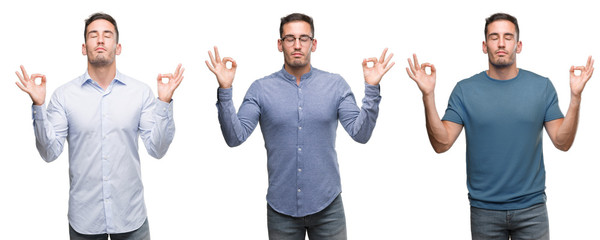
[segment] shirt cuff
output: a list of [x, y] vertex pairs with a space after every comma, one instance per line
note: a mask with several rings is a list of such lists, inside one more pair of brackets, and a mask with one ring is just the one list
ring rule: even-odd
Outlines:
[[43, 105], [32, 105], [32, 119], [35, 120], [45, 120], [46, 115], [45, 113], [46, 111], [45, 104]]
[[380, 85], [371, 85], [365, 82], [365, 96], [368, 97], [373, 98], [380, 97]]
[[217, 97], [219, 102], [220, 101], [231, 101], [232, 99], [232, 88], [225, 88], [227, 89], [222, 88], [218, 88]]
[[158, 99], [156, 99], [156, 103], [154, 111], [156, 115], [161, 116], [159, 117], [172, 118], [173, 116], [173, 100], [172, 100], [168, 103], [165, 102]]

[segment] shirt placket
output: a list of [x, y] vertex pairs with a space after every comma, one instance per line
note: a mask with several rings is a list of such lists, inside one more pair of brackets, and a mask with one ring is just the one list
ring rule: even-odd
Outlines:
[[110, 129], [109, 122], [111, 117], [109, 113], [109, 109], [108, 98], [110, 95], [113, 85], [111, 84], [106, 91], [102, 91], [101, 104], [101, 124], [102, 138], [101, 142], [102, 164], [101, 163], [102, 170], [102, 189], [106, 223], [108, 233], [109, 232], [114, 232], [114, 226], [112, 216], [112, 198], [110, 182], [110, 176], [113, 157], [109, 151], [109, 133]]
[[297, 175], [296, 179], [297, 187], [297, 208], [299, 212], [302, 207], [303, 190], [304, 184], [303, 177], [304, 159], [303, 149], [304, 147], [304, 136], [302, 128], [304, 123], [305, 113], [304, 104], [303, 83], [301, 80], [300, 86], [296, 85], [297, 87], [297, 93], [298, 113], [297, 136], [297, 169], [296, 173]]

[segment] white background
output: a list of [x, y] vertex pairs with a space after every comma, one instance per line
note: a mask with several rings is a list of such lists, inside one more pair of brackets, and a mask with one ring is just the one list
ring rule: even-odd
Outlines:
[[[48, 164], [41, 159], [35, 147], [29, 97], [13, 84], [17, 79], [14, 73], [22, 63], [30, 73], [44, 73], [48, 78], [47, 101], [57, 87], [84, 73], [87, 59], [81, 55], [84, 21], [92, 13], [102, 11], [111, 14], [118, 22], [123, 53], [117, 58], [118, 70], [150, 85], [156, 91], [155, 75], [173, 71], [179, 62], [186, 68], [184, 81], [174, 95], [174, 111], [177, 133], [167, 155], [161, 160], [152, 159], [140, 145], [145, 196], [153, 239], [267, 239], [265, 194], [267, 187], [266, 157], [260, 128], [241, 147], [227, 148], [220, 132], [215, 105], [217, 82], [204, 63], [212, 46], [219, 45], [222, 56], [232, 56], [239, 64], [234, 84], [234, 101], [237, 107], [252, 81], [279, 70], [283, 64], [282, 55], [276, 48], [280, 18], [292, 12], [306, 13], [314, 18], [318, 47], [312, 58], [315, 67], [342, 75], [351, 86], [359, 103], [364, 95], [361, 61], [367, 57], [378, 57], [385, 46], [395, 54], [396, 65], [384, 78], [381, 85], [382, 103], [377, 125], [369, 144], [356, 144], [339, 126], [337, 145], [349, 239], [470, 239], [469, 206], [466, 185], [464, 136], [460, 136], [452, 149], [443, 154], [435, 154], [427, 140], [421, 96], [416, 84], [406, 76], [407, 58], [416, 52], [422, 61], [434, 63], [438, 69], [437, 108], [442, 115], [455, 82], [487, 69], [487, 56], [482, 53], [484, 19], [495, 12], [508, 12], [519, 19], [523, 51], [518, 57], [518, 66], [550, 78], [557, 89], [561, 108], [565, 114], [569, 101], [568, 71], [571, 65], [584, 65], [588, 55], [600, 57], [598, 8], [592, 6], [592, 1], [409, 1], [365, 1], [113, 1], [4, 1], [0, 8], [0, 104], [2, 112], [0, 146], [0, 234], [2, 239], [68, 239], [67, 207], [69, 185], [67, 148], [57, 160]], [[596, 235], [599, 224], [598, 184], [600, 180], [597, 150], [600, 80], [598, 71], [584, 90], [579, 128], [574, 146], [566, 153], [555, 149], [544, 132], [548, 204], [552, 239], [590, 239]]]

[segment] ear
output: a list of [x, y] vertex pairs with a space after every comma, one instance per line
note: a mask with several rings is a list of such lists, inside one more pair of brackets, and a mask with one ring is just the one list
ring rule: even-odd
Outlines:
[[282, 40], [280, 39], [278, 39], [277, 44], [279, 52], [282, 52], [283, 51]]
[[116, 55], [120, 55], [121, 53], [121, 45], [122, 44], [118, 43], [116, 49]]
[[83, 56], [87, 55], [87, 51], [85, 43], [83, 44], [82, 45], [82, 55], [85, 55]]
[[518, 41], [516, 48], [516, 52], [517, 54], [521, 52], [522, 50], [522, 42], [520, 41]]
[[313, 39], [312, 42], [311, 52], [315, 52], [317, 48], [317, 39]]
[[482, 45], [482, 49], [484, 54], [488, 54], [487, 50], [487, 46], [485, 41], [483, 41]]

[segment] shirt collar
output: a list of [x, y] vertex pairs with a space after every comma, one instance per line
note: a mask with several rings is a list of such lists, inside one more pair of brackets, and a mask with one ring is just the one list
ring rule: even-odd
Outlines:
[[[285, 70], [285, 64], [280, 71], [280, 73], [283, 77], [285, 79], [294, 82], [295, 85], [297, 78]], [[301, 81], [308, 79], [313, 75], [315, 69], [311, 64], [310, 71], [306, 73], [301, 76]]]
[[[127, 85], [128, 80], [127, 79], [124, 75], [122, 75], [117, 69], [114, 80], [116, 82], [118, 82], [124, 85]], [[86, 70], [84, 74], [84, 75], [81, 76], [80, 81], [80, 85], [82, 85], [88, 82], [91, 82], [92, 80], [90, 76], [88, 71]]]
[[504, 83], [513, 81], [514, 80], [518, 79], [521, 74], [522, 70], [523, 69], [518, 68], [518, 72], [516, 76], [513, 78], [504, 80], [500, 80], [493, 78], [489, 76], [486, 70], [483, 71], [483, 73], [487, 79], [491, 80], [495, 82], [504, 82]]

